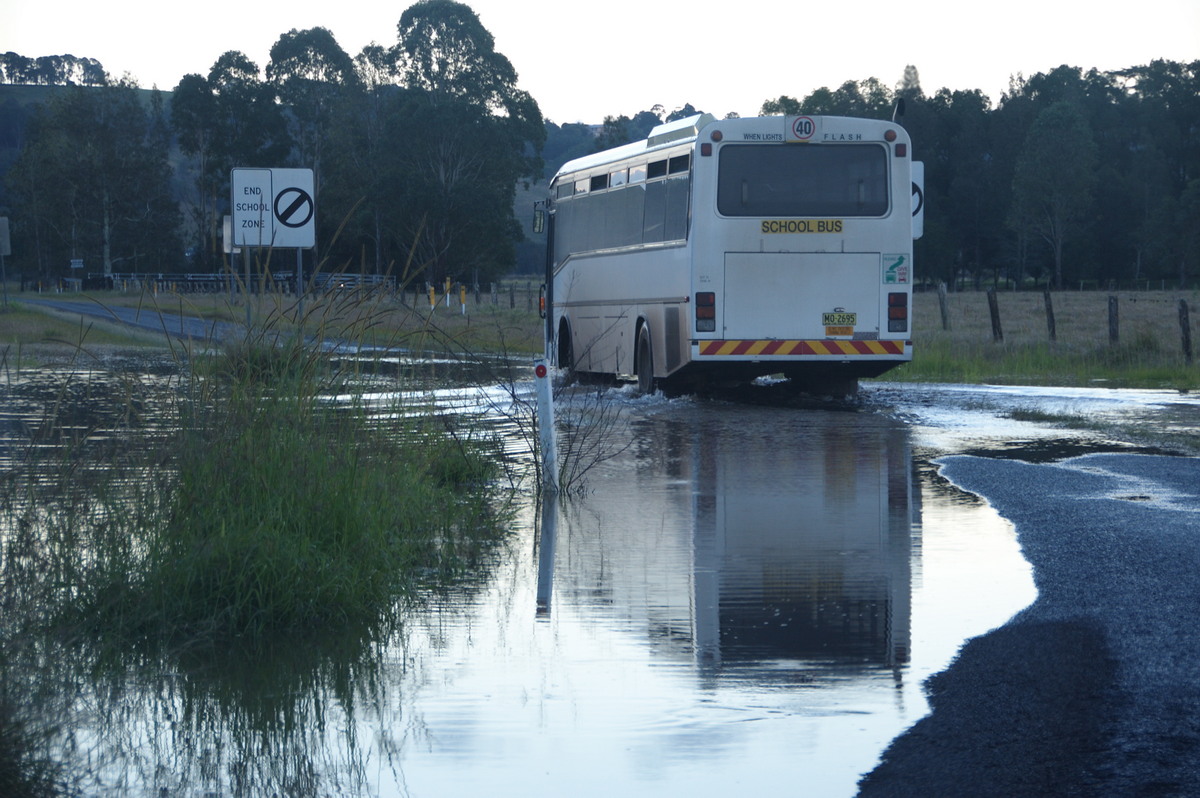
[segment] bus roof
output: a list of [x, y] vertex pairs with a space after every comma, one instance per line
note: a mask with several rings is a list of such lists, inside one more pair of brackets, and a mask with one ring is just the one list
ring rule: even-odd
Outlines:
[[[753, 135], [758, 142], [819, 142], [826, 143], [862, 140], [865, 135], [882, 142], [887, 131], [892, 130], [906, 141], [907, 135], [902, 125], [884, 120], [837, 116], [814, 115], [810, 116], [771, 116], [728, 119], [720, 124], [739, 129], [748, 141]], [[552, 184], [566, 174], [597, 172], [607, 165], [683, 144], [695, 142], [703, 129], [716, 121], [715, 117], [706, 113], [658, 125], [652, 129], [648, 138], [571, 160], [562, 166], [551, 181]], [[804, 136], [793, 127], [796, 122], [806, 122], [808, 126]]]
[[635, 156], [642, 153], [649, 153], [668, 146], [694, 140], [704, 126], [716, 120], [712, 114], [705, 113], [657, 125], [652, 129], [648, 138], [571, 160], [563, 165], [555, 175], [555, 179], [564, 174], [582, 171]]

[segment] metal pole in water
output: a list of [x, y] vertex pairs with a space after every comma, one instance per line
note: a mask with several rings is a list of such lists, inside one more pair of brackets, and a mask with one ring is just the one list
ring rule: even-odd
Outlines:
[[547, 493], [558, 493], [558, 476], [557, 453], [554, 419], [553, 398], [550, 374], [544, 358], [536, 358], [535, 363], [535, 381], [537, 404], [537, 420], [542, 462], [542, 488]]
[[536, 604], [536, 618], [547, 619], [550, 615], [550, 607], [553, 590], [553, 575], [556, 543], [557, 503], [558, 498], [556, 492], [547, 492], [542, 497], [541, 521], [538, 560], [538, 574]]

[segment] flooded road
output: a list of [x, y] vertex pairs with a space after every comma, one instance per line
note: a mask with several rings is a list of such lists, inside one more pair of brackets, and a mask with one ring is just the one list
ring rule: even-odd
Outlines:
[[[72, 668], [71, 644], [55, 642], [29, 656], [42, 670], [19, 674], [27, 693], [48, 701], [60, 736], [55, 757], [74, 770], [81, 793], [92, 795], [322, 795], [421, 796], [535, 795], [710, 796], [778, 794], [851, 797], [891, 740], [929, 712], [922, 682], [947, 667], [966, 640], [1002, 625], [1036, 598], [1030, 566], [1021, 555], [1013, 528], [983, 501], [941, 478], [935, 460], [943, 455], [983, 451], [1002, 456], [1113, 448], [1100, 434], [1014, 420], [1012, 410], [1146, 418], [1146, 424], [1195, 423], [1200, 404], [1168, 393], [884, 385], [866, 387], [860, 404], [777, 407], [690, 398], [636, 397], [620, 389], [564, 397], [559, 406], [560, 446], [569, 450], [588, 427], [601, 441], [579, 492], [541, 505], [527, 495], [502, 549], [467, 588], [430, 595], [407, 611], [401, 632], [382, 641], [294, 640], [267, 660], [192, 652], [186, 660], [135, 660], [100, 675]], [[524, 438], [512, 424], [511, 387], [425, 391], [423, 401], [459, 414], [495, 415], [512, 458], [529, 457]], [[5, 431], [26, 424], [57, 396], [50, 374], [7, 385]], [[88, 397], [120, 393], [121, 384], [82, 395], [80, 429], [100, 430]]]
[[[918, 476], [906, 426], [875, 412], [779, 409], [682, 400], [613, 400], [624, 404], [623, 425], [610, 434], [629, 437], [633, 445], [593, 471], [585, 493], [544, 509], [539, 534], [523, 534], [516, 557], [469, 607], [448, 602], [431, 619], [437, 629], [416, 647], [426, 672], [416, 702], [423, 742], [400, 755], [404, 789], [397, 795], [562, 794], [582, 795], [759, 794], [804, 785], [797, 795], [848, 796], [890, 739], [927, 712], [920, 681], [945, 666], [965, 638], [997, 626], [1035, 597], [1029, 571], [1017, 550], [1011, 529], [981, 502]], [[538, 590], [549, 602], [539, 613]]]

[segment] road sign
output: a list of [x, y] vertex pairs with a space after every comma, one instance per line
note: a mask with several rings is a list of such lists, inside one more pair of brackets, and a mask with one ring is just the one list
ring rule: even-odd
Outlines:
[[224, 214], [222, 222], [222, 241], [224, 254], [241, 254], [241, 247], [233, 247], [233, 228], [232, 217]]
[[293, 248], [312, 248], [315, 244], [315, 196], [312, 169], [263, 169], [239, 168], [232, 170], [231, 186], [232, 224], [232, 242], [234, 246]]

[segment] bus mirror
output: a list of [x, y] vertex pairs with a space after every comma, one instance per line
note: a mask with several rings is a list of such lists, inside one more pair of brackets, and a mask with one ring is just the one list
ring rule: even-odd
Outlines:
[[533, 233], [538, 234], [542, 234], [545, 229], [545, 211], [542, 209], [535, 209], [532, 228]]

